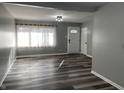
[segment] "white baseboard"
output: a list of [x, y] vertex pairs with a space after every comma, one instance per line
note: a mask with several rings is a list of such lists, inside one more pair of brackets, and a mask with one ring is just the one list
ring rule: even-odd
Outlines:
[[30, 55], [18, 56], [15, 58], [19, 58], [28, 57], [35, 57], [42, 56], [46, 56], [59, 55], [64, 55], [69, 53], [55, 53], [53, 54], [40, 54]]
[[97, 76], [107, 82], [119, 89], [122, 90], [124, 90], [124, 87], [123, 87], [119, 85], [107, 78], [94, 71], [91, 71], [91, 73]]
[[90, 57], [91, 59], [93, 56], [87, 54], [86, 56]]
[[87, 56], [91, 58], [92, 58], [94, 57], [88, 54], [80, 53]]
[[14, 60], [10, 66], [9, 67], [7, 71], [0, 82], [0, 87], [1, 87], [4, 81], [8, 74], [8, 73], [15, 62], [16, 60], [15, 58]]

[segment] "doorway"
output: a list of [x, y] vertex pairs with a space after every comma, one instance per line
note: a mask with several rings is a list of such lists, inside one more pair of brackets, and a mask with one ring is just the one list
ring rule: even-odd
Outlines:
[[81, 27], [81, 53], [85, 54], [86, 56], [87, 54], [87, 35], [88, 33], [87, 32], [88, 28], [87, 27], [83, 27], [82, 29]]
[[68, 27], [68, 32], [67, 45], [68, 43], [67, 52], [70, 53], [80, 53], [80, 48], [79, 50], [80, 47], [79, 46], [80, 42], [79, 44], [80, 40], [80, 27]]

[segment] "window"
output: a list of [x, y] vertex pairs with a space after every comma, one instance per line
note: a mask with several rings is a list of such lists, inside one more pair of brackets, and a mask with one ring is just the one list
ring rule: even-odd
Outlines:
[[17, 25], [17, 46], [20, 47], [55, 47], [56, 45], [56, 27], [46, 26], [40, 26], [24, 25]]

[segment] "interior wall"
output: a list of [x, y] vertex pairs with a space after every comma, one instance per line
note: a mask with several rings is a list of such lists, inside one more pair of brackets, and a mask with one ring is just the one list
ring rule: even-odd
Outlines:
[[[87, 55], [93, 56], [92, 55], [92, 39], [93, 25], [93, 16], [91, 16], [88, 20], [82, 23], [81, 29], [86, 28], [87, 28]], [[84, 48], [83, 47], [83, 49], [84, 49]]]
[[15, 22], [13, 18], [10, 14], [2, 4], [0, 4], [0, 87], [6, 74], [9, 68], [14, 61], [15, 59]]
[[67, 53], [67, 27], [70, 26], [76, 26], [80, 27], [82, 25], [79, 23], [69, 23], [59, 22], [61, 23], [53, 22], [45, 22], [37, 21], [23, 20], [16, 20], [16, 23], [22, 23], [26, 24], [24, 23], [31, 24], [51, 24], [56, 25], [56, 31], [57, 43], [56, 47], [52, 48], [17, 48], [17, 55], [20, 56], [28, 55], [43, 54], [47, 54], [62, 53]]
[[95, 15], [94, 25], [93, 38], [93, 66], [92, 70], [98, 73], [112, 81], [121, 86], [124, 87], [124, 73], [123, 75], [124, 67], [124, 3], [109, 3], [98, 11]]

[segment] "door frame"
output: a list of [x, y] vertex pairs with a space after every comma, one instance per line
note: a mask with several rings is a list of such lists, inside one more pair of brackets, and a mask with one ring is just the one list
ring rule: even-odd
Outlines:
[[[67, 29], [67, 53], [70, 54], [71, 54], [69, 51], [69, 28], [70, 28], [73, 27], [71, 28], [75, 27], [79, 28], [79, 32], [80, 34], [81, 30], [79, 26], [68, 26]], [[80, 41], [81, 37], [79, 33], [79, 54], [80, 52]]]
[[[87, 39], [88, 35], [87, 30], [89, 28], [85, 27], [82, 27], [81, 30], [81, 53], [87, 55], [87, 46], [85, 46], [85, 43], [87, 45]], [[84, 39], [83, 43], [83, 47], [84, 47], [82, 50], [82, 39], [83, 39]], [[84, 37], [85, 36], [84, 38], [83, 38], [82, 37], [82, 32]], [[86, 41], [85, 40], [86, 37]]]

